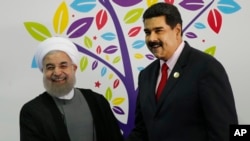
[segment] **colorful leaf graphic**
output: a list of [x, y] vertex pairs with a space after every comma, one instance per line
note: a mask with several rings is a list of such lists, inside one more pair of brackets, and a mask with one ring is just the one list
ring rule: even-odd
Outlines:
[[184, 35], [186, 35], [186, 37], [191, 38], [197, 38], [197, 35], [194, 33], [192, 32], [188, 32]]
[[68, 29], [67, 34], [68, 36], [69, 34], [69, 38], [75, 38], [80, 37], [87, 32], [89, 28], [93, 21], [93, 17], [86, 17], [88, 18], [83, 18], [76, 21], [72, 23]]
[[110, 87], [109, 86], [106, 90], [105, 97], [109, 102], [112, 98], [112, 91]]
[[42, 41], [46, 39], [47, 38], [52, 36], [48, 29], [43, 25], [39, 23], [33, 22], [24, 22], [25, 27], [26, 29], [33, 38], [39, 41]]
[[227, 14], [231, 14], [235, 12], [236, 12], [242, 8], [234, 1], [232, 0], [220, 0], [218, 3], [218, 8], [222, 13]]
[[92, 70], [95, 70], [98, 65], [98, 61], [96, 59], [92, 64]]
[[90, 38], [87, 36], [85, 36], [84, 39], [84, 45], [88, 48], [92, 48], [92, 43], [93, 45], [91, 38]]
[[214, 32], [218, 34], [221, 28], [222, 24], [222, 16], [218, 10], [216, 9], [212, 9], [214, 10], [210, 10], [207, 18], [208, 23], [210, 27]]
[[113, 0], [113, 2], [120, 6], [125, 7], [127, 7], [135, 5], [142, 1], [143, 0]]
[[110, 41], [115, 39], [116, 35], [114, 33], [108, 32], [101, 35], [101, 37], [105, 40]]
[[202, 23], [198, 22], [199, 23], [195, 23], [194, 26], [194, 27], [198, 29], [203, 29], [207, 27]]
[[88, 12], [92, 10], [96, 5], [96, 0], [84, 0], [86, 1], [82, 0], [75, 0], [71, 3], [71, 7], [75, 10], [79, 12]]
[[127, 24], [130, 24], [135, 22], [139, 19], [140, 19], [141, 16], [143, 11], [143, 8], [135, 8], [137, 9], [133, 9], [129, 11], [128, 11], [124, 18], [124, 22]]
[[144, 56], [140, 53], [137, 53], [133, 56], [137, 59], [142, 59], [143, 57]]
[[97, 48], [96, 47], [96, 52], [97, 54], [101, 54], [102, 50], [101, 46], [99, 44]]
[[121, 59], [121, 58], [122, 57], [118, 56], [114, 58], [113, 63], [114, 64], [118, 63]]
[[141, 27], [139, 26], [135, 27], [134, 27], [129, 30], [128, 35], [129, 37], [133, 37], [137, 35], [138, 35], [139, 31], [140, 33]]
[[103, 52], [108, 54], [112, 54], [116, 52], [118, 50], [117, 46], [113, 45], [108, 46], [106, 49], [105, 48]]
[[136, 41], [132, 44], [133, 48], [138, 49], [142, 48], [145, 44], [145, 41], [143, 40], [138, 40]]
[[154, 4], [158, 2], [158, 0], [147, 0], [147, 6], [149, 7]]
[[203, 0], [184, 0], [178, 4], [183, 7], [185, 9], [193, 11], [201, 9], [204, 5], [204, 4]]
[[204, 51], [204, 52], [212, 56], [216, 55], [215, 54], [216, 48], [216, 46], [212, 46], [208, 48]]
[[108, 62], [110, 58], [109, 55], [106, 55], [105, 58]]
[[65, 2], [62, 2], [61, 4], [56, 11], [56, 12], [53, 19], [53, 23], [54, 29], [56, 33], [62, 34], [64, 30], [65, 30], [68, 25], [69, 19], [69, 15], [67, 6]]
[[102, 77], [106, 74], [107, 70], [106, 66], [105, 68], [104, 66], [101, 70], [101, 75]]
[[32, 62], [31, 67], [34, 68], [38, 68], [35, 58], [35, 55], [32, 60]]
[[126, 98], [120, 98], [122, 97], [118, 98], [114, 98], [116, 99], [112, 100], [112, 104], [115, 105], [119, 105], [123, 103], [125, 99]]
[[119, 107], [117, 106], [115, 106], [112, 108], [115, 113], [118, 114], [122, 115], [125, 114], [123, 110]]
[[137, 70], [140, 71], [144, 69], [144, 67], [137, 67]]
[[103, 28], [107, 22], [108, 18], [107, 13], [106, 11], [102, 9], [101, 11], [100, 9], [96, 16], [96, 25], [98, 29], [99, 30]]
[[87, 67], [88, 65], [88, 58], [86, 57], [82, 57], [80, 61], [80, 69], [82, 73]]
[[150, 60], [154, 60], [155, 59], [154, 55], [150, 54], [147, 54], [145, 55], [147, 59], [148, 58]]
[[113, 84], [113, 87], [114, 89], [118, 87], [120, 82], [119, 79], [116, 79]]
[[174, 4], [174, 0], [165, 0], [166, 3]]
[[113, 73], [111, 73], [110, 75], [109, 73], [108, 79], [112, 79], [113, 77]]

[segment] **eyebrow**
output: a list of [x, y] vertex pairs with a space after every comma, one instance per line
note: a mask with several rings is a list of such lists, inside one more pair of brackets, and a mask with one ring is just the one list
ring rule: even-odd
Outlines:
[[[61, 62], [59, 65], [64, 65], [69, 63], [66, 61]], [[55, 65], [51, 63], [47, 63], [49, 64], [46, 64], [46, 67], [51, 65], [55, 66]]]
[[[151, 30], [157, 30], [165, 28], [163, 27], [156, 27]], [[146, 28], [146, 29], [143, 30], [145, 31], [150, 31], [150, 30]]]

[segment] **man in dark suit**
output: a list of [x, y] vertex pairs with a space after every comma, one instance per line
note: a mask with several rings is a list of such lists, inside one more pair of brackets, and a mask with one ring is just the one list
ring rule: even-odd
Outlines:
[[117, 120], [113, 114], [109, 104], [106, 99], [102, 95], [87, 89], [74, 88], [76, 80], [75, 75], [77, 69], [78, 59], [78, 51], [75, 45], [68, 39], [60, 37], [50, 37], [38, 45], [35, 57], [39, 68], [43, 74], [43, 80], [46, 91], [25, 104], [22, 108], [20, 114], [20, 140], [23, 141], [122, 141], [123, 139]]
[[[235, 105], [233, 94], [227, 74], [222, 64], [210, 55], [191, 47], [187, 42], [182, 40], [182, 21], [181, 16], [178, 10], [174, 5], [165, 3], [157, 3], [146, 10], [143, 16], [145, 38], [148, 48], [154, 55], [157, 59], [140, 72], [139, 76], [138, 87], [139, 91], [137, 99], [135, 121], [135, 127], [127, 139], [127, 141], [229, 141], [229, 125], [238, 123], [237, 115]], [[161, 76], [165, 75], [164, 86], [161, 91], [159, 96], [156, 94], [161, 84]], [[165, 63], [167, 67], [167, 74], [161, 73], [161, 67]]]

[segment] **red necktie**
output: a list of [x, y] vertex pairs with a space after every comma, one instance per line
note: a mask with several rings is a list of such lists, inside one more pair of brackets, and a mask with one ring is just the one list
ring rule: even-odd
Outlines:
[[156, 100], [158, 101], [161, 94], [163, 90], [163, 89], [167, 82], [168, 74], [167, 69], [168, 71], [168, 67], [165, 62], [162, 66], [161, 71], [162, 74], [160, 82], [157, 89], [156, 96]]

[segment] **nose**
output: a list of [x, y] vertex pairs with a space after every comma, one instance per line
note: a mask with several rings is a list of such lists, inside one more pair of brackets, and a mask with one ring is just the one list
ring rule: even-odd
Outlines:
[[152, 42], [157, 41], [157, 37], [155, 33], [153, 32], [150, 33], [150, 34], [146, 36], [146, 40], [150, 42]]
[[57, 75], [57, 76], [61, 74], [62, 74], [62, 69], [59, 67], [55, 67], [54, 72], [53, 70], [53, 75]]

